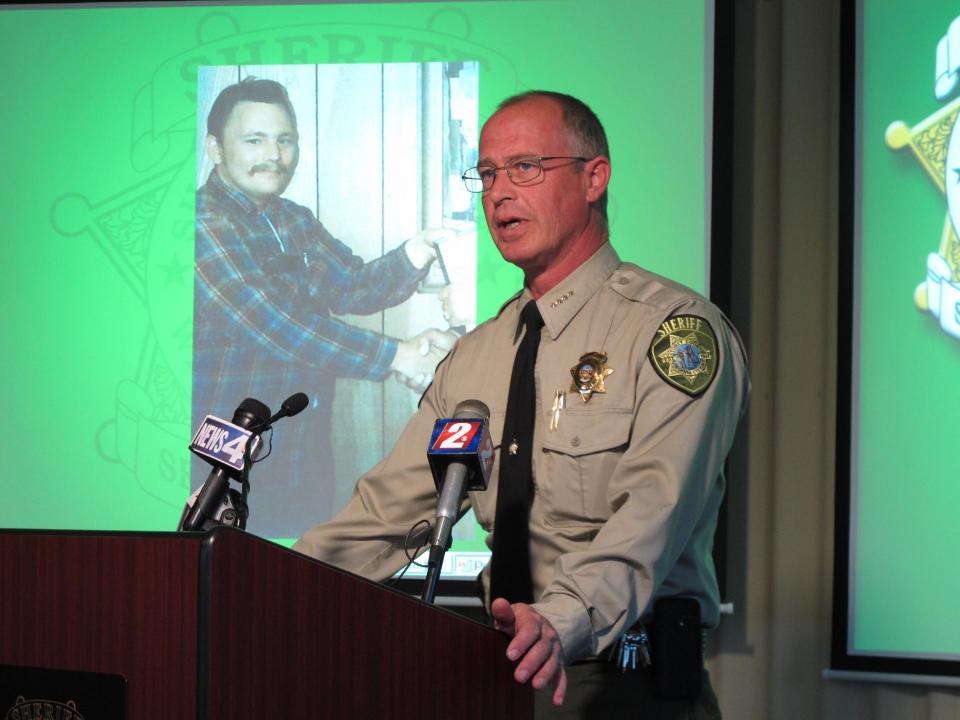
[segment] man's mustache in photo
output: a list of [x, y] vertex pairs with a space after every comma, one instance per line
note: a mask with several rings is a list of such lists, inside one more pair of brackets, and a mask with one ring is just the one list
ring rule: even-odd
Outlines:
[[262, 172], [267, 172], [288, 175], [290, 174], [290, 168], [284, 164], [276, 163], [263, 163], [252, 166], [249, 171], [249, 175], [253, 175]]

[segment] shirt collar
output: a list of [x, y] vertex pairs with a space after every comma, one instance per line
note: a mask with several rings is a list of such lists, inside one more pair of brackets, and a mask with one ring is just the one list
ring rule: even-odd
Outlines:
[[[610, 243], [606, 242], [588, 259], [547, 293], [542, 296], [537, 302], [546, 330], [555, 341], [575, 316], [602, 287], [610, 276], [622, 264], [619, 256]], [[520, 311], [532, 297], [529, 289], [525, 287], [515, 305], [516, 318], [519, 324]]]

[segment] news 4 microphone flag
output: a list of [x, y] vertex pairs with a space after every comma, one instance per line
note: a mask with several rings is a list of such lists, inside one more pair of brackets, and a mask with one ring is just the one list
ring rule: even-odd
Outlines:
[[[189, 447], [191, 451], [217, 465], [240, 472], [244, 470], [244, 453], [252, 433], [238, 425], [208, 414], [199, 427]], [[251, 448], [251, 457], [259, 447], [260, 438], [258, 434], [254, 439]]]

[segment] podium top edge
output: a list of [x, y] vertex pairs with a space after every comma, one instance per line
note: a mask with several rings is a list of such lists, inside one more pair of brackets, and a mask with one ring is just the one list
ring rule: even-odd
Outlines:
[[196, 540], [204, 537], [208, 533], [192, 532], [138, 530], [102, 530], [80, 529], [46, 528], [0, 528], [0, 535], [25, 535], [71, 537], [118, 537], [129, 538], [133, 537], [152, 538], [178, 538]]

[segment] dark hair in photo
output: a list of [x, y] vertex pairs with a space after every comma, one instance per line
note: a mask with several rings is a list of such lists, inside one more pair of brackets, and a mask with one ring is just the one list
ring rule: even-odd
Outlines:
[[251, 76], [244, 79], [240, 82], [225, 88], [214, 101], [207, 119], [207, 132], [221, 142], [224, 128], [231, 113], [236, 105], [241, 102], [256, 102], [281, 105], [287, 112], [295, 129], [296, 127], [296, 116], [287, 92], [283, 85], [273, 80], [259, 79]]

